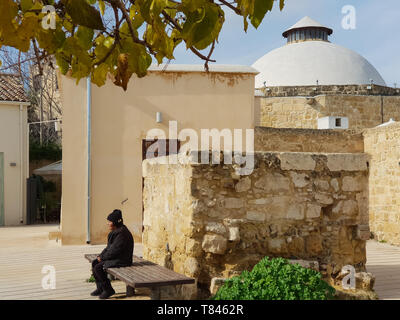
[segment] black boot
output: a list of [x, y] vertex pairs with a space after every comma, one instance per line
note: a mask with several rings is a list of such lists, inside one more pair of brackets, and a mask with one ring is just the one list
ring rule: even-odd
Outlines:
[[90, 294], [92, 296], [100, 296], [103, 291], [102, 284], [101, 282], [96, 281], [96, 283], [97, 289]]
[[110, 281], [108, 280], [103, 282], [102, 281], [102, 285], [103, 291], [99, 297], [101, 299], [107, 299], [112, 296], [115, 292], [111, 285]]

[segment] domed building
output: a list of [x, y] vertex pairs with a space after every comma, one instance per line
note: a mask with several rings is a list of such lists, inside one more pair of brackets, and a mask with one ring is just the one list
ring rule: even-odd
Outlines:
[[256, 87], [262, 87], [264, 83], [268, 86], [288, 86], [311, 85], [319, 84], [324, 85], [359, 85], [372, 83], [383, 86], [387, 86], [385, 82], [378, 72], [367, 60], [357, 53], [341, 46], [329, 42], [329, 37], [333, 32], [333, 30], [315, 21], [308, 17], [304, 18], [284, 32], [283, 35], [287, 40], [287, 44], [266, 54], [254, 63], [253, 67], [261, 73], [256, 78]]
[[252, 66], [260, 73], [255, 78], [256, 96], [256, 114], [259, 114], [259, 125], [268, 127], [322, 129], [362, 129], [377, 126], [391, 119], [400, 120], [400, 102], [398, 89], [387, 87], [385, 81], [373, 65], [356, 52], [330, 42], [328, 37], [334, 33], [332, 29], [323, 25], [308, 17], [305, 17], [283, 33], [283, 37], [287, 39], [287, 44], [266, 54], [255, 62]]

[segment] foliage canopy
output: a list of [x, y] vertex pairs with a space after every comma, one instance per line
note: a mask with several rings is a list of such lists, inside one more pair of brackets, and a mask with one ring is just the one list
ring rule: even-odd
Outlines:
[[[50, 55], [54, 55], [58, 66], [63, 74], [68, 73], [78, 81], [82, 78], [91, 75], [92, 82], [100, 86], [105, 84], [107, 74], [111, 74], [116, 85], [126, 89], [129, 80], [133, 74], [143, 78], [154, 57], [159, 64], [165, 59], [169, 60], [174, 59], [174, 50], [182, 41], [189, 50], [205, 61], [205, 67], [208, 71], [208, 62], [215, 62], [210, 58], [225, 20], [225, 8], [243, 17], [245, 32], [250, 22], [256, 29], [260, 25], [266, 13], [272, 10], [275, 0], [185, 0], [0, 0], [0, 46], [9, 46], [26, 53], [33, 45], [38, 60]], [[284, 6], [284, 0], [278, 0], [281, 11]], [[209, 48], [208, 54], [200, 52]], [[48, 11], [49, 5], [56, 11]], [[55, 21], [55, 25], [51, 26], [51, 21]]]
[[247, 271], [242, 272], [239, 276], [234, 277], [226, 281], [213, 298], [215, 300], [323, 300], [332, 299], [336, 290], [323, 280], [321, 274], [317, 271], [302, 267], [298, 264], [291, 264], [286, 259], [280, 258], [270, 259], [266, 256], [255, 266], [251, 272]]

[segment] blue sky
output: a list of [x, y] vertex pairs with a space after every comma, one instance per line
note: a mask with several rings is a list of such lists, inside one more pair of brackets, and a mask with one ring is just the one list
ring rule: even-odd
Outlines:
[[[213, 56], [219, 64], [233, 64], [250, 65], [266, 53], [285, 44], [285, 40], [282, 36], [282, 32], [294, 24], [303, 17], [308, 15], [315, 20], [333, 29], [335, 33], [330, 37], [330, 41], [356, 51], [372, 63], [381, 74], [389, 87], [396, 83], [400, 88], [400, 0], [286, 0], [286, 5], [282, 13], [276, 4], [272, 13], [267, 14], [263, 22], [256, 31], [251, 25], [246, 34], [243, 30], [243, 20], [226, 9], [226, 21], [219, 39], [219, 43], [214, 52]], [[341, 23], [343, 18], [342, 9], [346, 5], [353, 5], [356, 10], [356, 30], [343, 30]], [[187, 64], [199, 64], [203, 63], [198, 57], [187, 51], [183, 45], [176, 49], [174, 63]]]

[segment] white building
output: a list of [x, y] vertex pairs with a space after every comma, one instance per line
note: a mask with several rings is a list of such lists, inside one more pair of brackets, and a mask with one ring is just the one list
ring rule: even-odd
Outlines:
[[25, 95], [23, 86], [18, 76], [5, 74], [0, 74], [0, 226], [18, 225], [26, 222], [26, 181], [28, 173], [28, 152], [27, 129], [27, 107], [29, 104]]
[[266, 54], [254, 63], [253, 67], [260, 72], [256, 77], [256, 88], [264, 87], [264, 83], [267, 87], [284, 86], [331, 85], [359, 85], [372, 83], [377, 85], [386, 86], [386, 83], [378, 72], [367, 60], [357, 53], [351, 50], [332, 43], [327, 39], [333, 32], [333, 30], [324, 26], [308, 17], [305, 17], [283, 33], [283, 37], [287, 38], [287, 44]]

